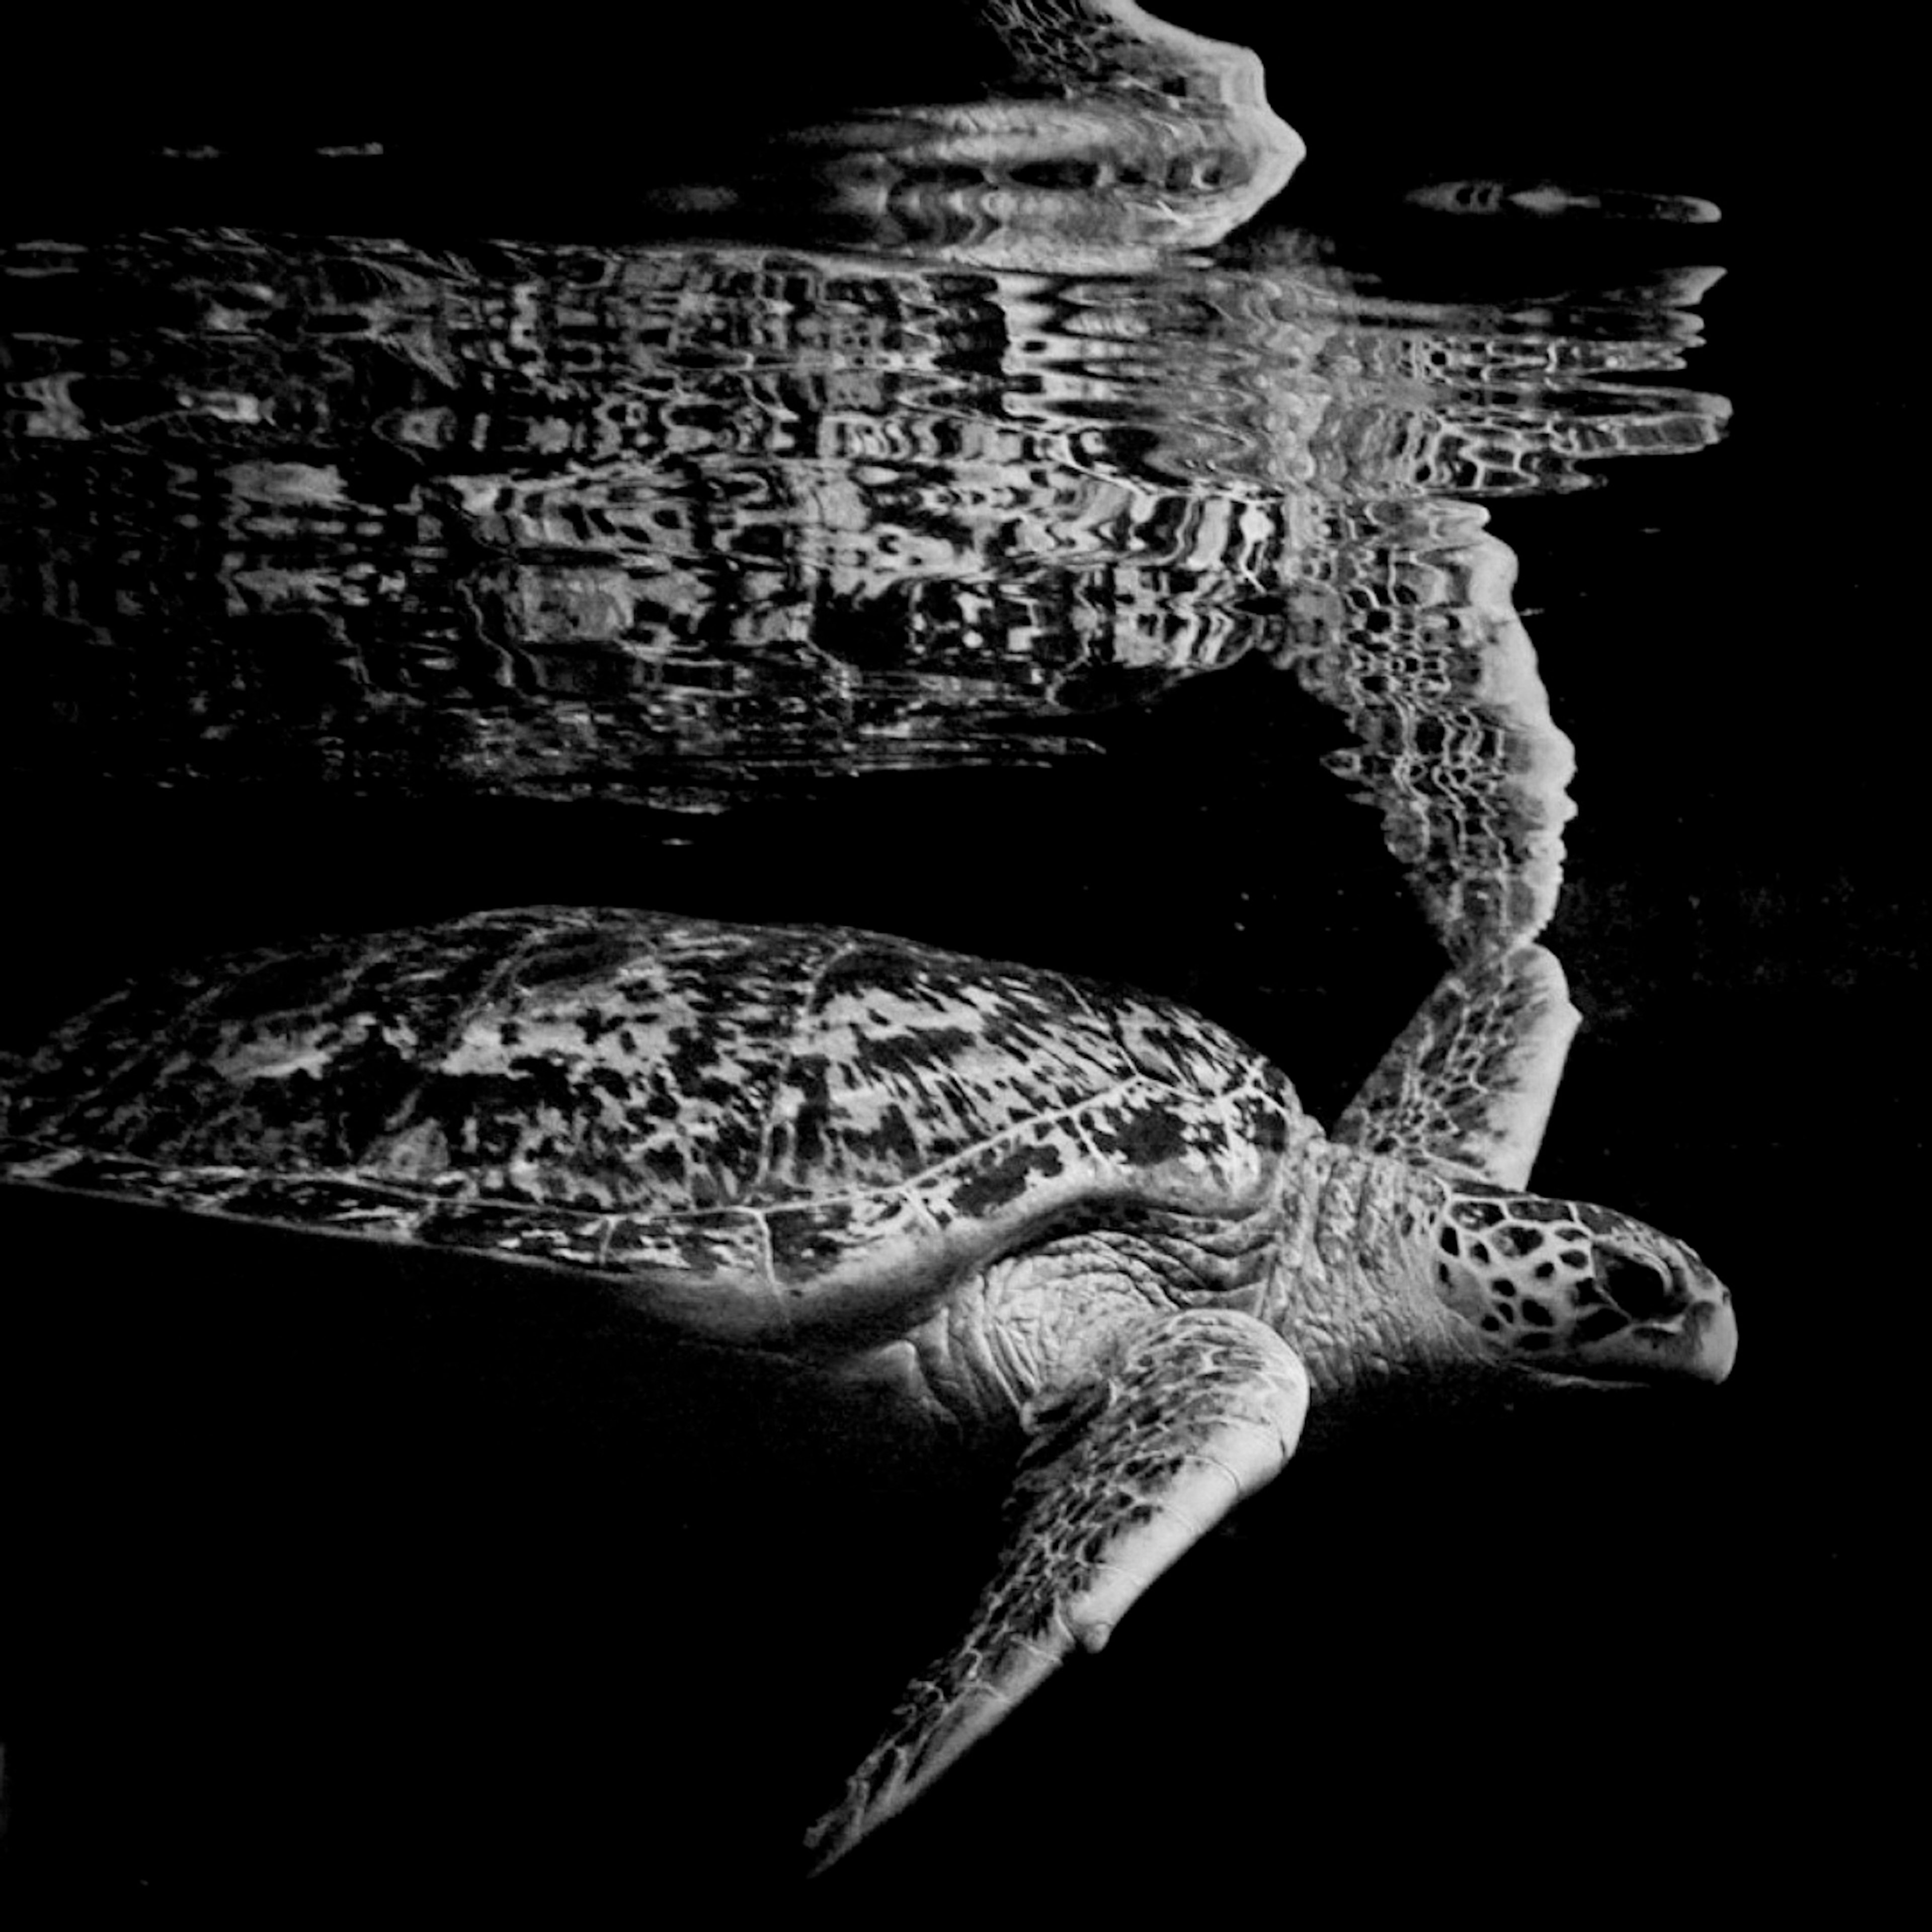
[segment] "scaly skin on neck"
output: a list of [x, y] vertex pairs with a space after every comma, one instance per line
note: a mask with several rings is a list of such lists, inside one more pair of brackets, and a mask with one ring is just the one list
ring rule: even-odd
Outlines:
[[1403, 1162], [1318, 1141], [1304, 1150], [1299, 1172], [1283, 1180], [1275, 1206], [1277, 1233], [1276, 1264], [1252, 1312], [1282, 1335], [1303, 1358], [1318, 1400], [1423, 1361], [1468, 1365], [1489, 1355], [1479, 1334], [1446, 1304], [1432, 1286], [1432, 1267], [1437, 1228], [1451, 1198], [1449, 1184]]
[[1311, 1134], [1285, 1161], [1272, 1198], [1238, 1220], [1141, 1211], [1116, 1222], [1066, 1234], [988, 1267], [922, 1326], [915, 1340], [924, 1388], [958, 1420], [1028, 1413], [1102, 1370], [1115, 1346], [1148, 1319], [1179, 1308], [1214, 1305], [1252, 1315], [1276, 1330], [1302, 1357], [1318, 1396], [1420, 1364], [1488, 1365], [1496, 1352], [1487, 1340], [1444, 1302], [1431, 1275], [1436, 1232], [1450, 1196], [1448, 1184], [1398, 1161], [1336, 1147]]

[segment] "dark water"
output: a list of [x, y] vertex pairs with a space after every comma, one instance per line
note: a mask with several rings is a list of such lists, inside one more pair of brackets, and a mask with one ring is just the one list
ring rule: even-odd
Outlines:
[[[1611, 1401], [1339, 1448], [1286, 1479], [1140, 1605], [1102, 1662], [1076, 1670], [831, 1882], [854, 1905], [1002, 1862], [1056, 1900], [1366, 1882], [1528, 1898], [1586, 1865], [1620, 1897], [1648, 1869], [1700, 1887], [1805, 1816], [1844, 1828], [1817, 1769], [1853, 1736], [1864, 1680], [1850, 1664], [1876, 1535], [1861, 1404], [1820, 1359], [1818, 1295], [1890, 1276], [1862, 1213], [1904, 1173], [1916, 896], [1891, 862], [1900, 728], [1834, 666], [1868, 592], [1815, 557], [1821, 518], [1799, 492], [1771, 193], [1688, 111], [1644, 139], [1580, 81], [1568, 116], [1505, 62], [1510, 126], [1413, 123], [1431, 95], [1396, 84], [1378, 140], [1265, 43], [1270, 95], [1311, 158], [1254, 223], [1212, 235], [1252, 156], [1185, 202], [1189, 234], [1149, 234], [1142, 124], [987, 175], [955, 158], [880, 172], [914, 137], [886, 116], [806, 146], [760, 144], [855, 102], [934, 98], [933, 67], [854, 51], [741, 92], [737, 113], [660, 116], [626, 202], [556, 104], [495, 134], [523, 164], [477, 179], [460, 115], [288, 80], [289, 128], [186, 89], [152, 138], [229, 155], [44, 183], [0, 254], [14, 944], [8, 1046], [135, 968], [261, 938], [548, 900], [860, 926], [1140, 984], [1198, 1006], [1287, 1066], [1312, 1111], [1330, 1118], [1454, 952], [1543, 922], [1586, 1017], [1536, 1178], [1684, 1234], [1735, 1288], [1744, 1349], [1732, 1382], [1694, 1403]], [[16, 1841], [76, 1894], [283, 1901], [400, 1885], [428, 1899], [741, 1897], [788, 1881], [790, 1846], [976, 1579], [972, 1534], [860, 1470], [786, 1474], [782, 1390], [715, 1455], [691, 1450], [730, 1371], [634, 1364], [591, 1320], [385, 1257], [345, 1283], [332, 1257], [22, 1208], [19, 1450], [38, 1495], [21, 1748]], [[1445, 213], [1406, 190], [1501, 172], [1720, 200], [1726, 221]], [[994, 97], [998, 49], [946, 98]], [[389, 153], [291, 159], [308, 136]]]

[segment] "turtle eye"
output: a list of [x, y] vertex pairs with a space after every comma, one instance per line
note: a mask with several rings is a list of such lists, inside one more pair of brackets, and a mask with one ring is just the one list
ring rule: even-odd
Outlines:
[[1658, 1318], [1675, 1312], [1679, 1301], [1672, 1283], [1656, 1265], [1600, 1248], [1598, 1251], [1596, 1274], [1599, 1286], [1618, 1308], [1631, 1318], [1640, 1321]]

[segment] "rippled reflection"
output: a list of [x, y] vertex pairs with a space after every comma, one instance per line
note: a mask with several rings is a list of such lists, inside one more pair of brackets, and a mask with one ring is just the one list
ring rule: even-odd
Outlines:
[[503, 247], [434, 254], [394, 242], [290, 244], [254, 236], [184, 234], [16, 248], [6, 260], [11, 376], [6, 451], [8, 601], [34, 618], [22, 652], [41, 694], [16, 757], [149, 779], [440, 786], [712, 807], [776, 782], [887, 766], [1046, 760], [1078, 748], [1078, 717], [1258, 653], [1346, 712], [1361, 744], [1348, 766], [1380, 799], [1396, 848], [1442, 892], [1471, 889], [1469, 784], [1514, 793], [1481, 815], [1519, 842], [1558, 818], [1567, 749], [1551, 729], [1509, 592], [1514, 567], [1480, 500], [1582, 487], [1604, 458], [1697, 449], [1719, 433], [1720, 402], [1647, 379], [1678, 368], [1707, 274], [1677, 274], [1599, 305], [1523, 313], [1380, 302], [1338, 273], [1250, 261], [1126, 278], [1055, 277], [744, 250]]
[[[980, 106], [904, 111], [799, 137], [804, 201], [854, 218], [868, 253], [736, 244], [424, 246], [216, 231], [18, 244], [0, 256], [8, 404], [0, 446], [18, 766], [154, 782], [603, 797], [694, 812], [868, 769], [1046, 762], [1086, 750], [1081, 719], [1247, 658], [1274, 664], [1343, 715], [1355, 743], [1334, 762], [1369, 800], [1452, 952], [1533, 932], [1553, 900], [1570, 763], [1510, 601], [1514, 559], [1487, 528], [1486, 500], [1586, 488], [1604, 458], [1696, 451], [1720, 433], [1726, 405], [1674, 383], [1714, 270], [1675, 270], [1552, 300], [1498, 292], [1479, 303], [1391, 299], [1334, 239], [1282, 231], [1202, 253], [1287, 179], [1300, 144], [1268, 109], [1253, 56], [1162, 26], [1123, 0], [1001, 0], [1018, 91]], [[1416, 190], [1429, 208], [1702, 221], [1704, 203], [1456, 183]]]

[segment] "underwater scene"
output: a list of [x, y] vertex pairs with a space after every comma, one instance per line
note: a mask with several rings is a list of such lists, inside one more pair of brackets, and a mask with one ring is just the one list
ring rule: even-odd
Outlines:
[[490, 120], [509, 68], [396, 32], [368, 70], [338, 47], [259, 94], [218, 86], [182, 42], [152, 98], [124, 52], [110, 129], [22, 122], [27, 189], [0, 228], [0, 598], [14, 928], [0, 1032], [0, 1180], [14, 1256], [0, 1346], [21, 1576], [0, 1775], [12, 1880], [60, 1900], [285, 1912], [380, 1898], [562, 1924], [690, 1900], [896, 1911], [976, 1881], [1041, 1905], [1303, 1901], [1688, 1898], [1799, 1834], [1821, 1870], [1853, 1834], [1820, 1780], [1868, 1706], [1854, 1631], [1875, 1546], [1871, 1414], [1820, 1352], [1818, 1292], [1884, 1271], [1864, 1208], [1906, 1183], [1918, 893], [1885, 844], [1907, 820], [1896, 719], [1840, 664], [1882, 628], [1861, 577], [1828, 581], [1786, 353], [1772, 202], [1716, 117], [1632, 118], [1577, 46], [1500, 52], [1470, 114], [1412, 60], [1250, 10], [1088, 0], [960, 0], [911, 45], [894, 9], [692, 22], [629, 145], [580, 126], [551, 52], [520, 119]]

